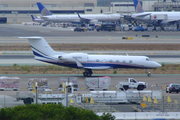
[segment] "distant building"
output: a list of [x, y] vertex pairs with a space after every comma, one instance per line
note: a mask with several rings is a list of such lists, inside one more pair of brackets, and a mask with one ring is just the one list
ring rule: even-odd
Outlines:
[[[38, 2], [40, 2], [46, 7], [54, 14], [78, 14], [76, 13], [84, 14], [88, 14], [109, 13], [116, 13], [131, 14], [135, 12], [135, 10], [133, 0], [38, 0]], [[0, 0], [0, 23], [13, 23], [30, 22], [32, 21], [30, 15], [32, 14], [36, 16], [40, 16], [40, 13], [36, 4], [37, 0]], [[179, 3], [180, 0], [138, 0], [143, 2], [142, 3], [142, 4], [144, 11], [167, 11], [171, 10], [178, 11], [180, 10]]]

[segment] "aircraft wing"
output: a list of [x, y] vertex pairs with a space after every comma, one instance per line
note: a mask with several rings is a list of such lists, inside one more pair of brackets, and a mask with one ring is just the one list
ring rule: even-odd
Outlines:
[[104, 66], [94, 67], [85, 67], [79, 62], [80, 61], [75, 58], [77, 66], [82, 68], [86, 69], [99, 70], [103, 70], [110, 69], [112, 68], [108, 66]]
[[94, 19], [82, 18], [79, 14], [78, 12], [78, 17], [79, 17], [81, 22], [89, 23], [89, 22], [93, 20]]
[[180, 22], [180, 19], [174, 19], [170, 20], [167, 20], [168, 23], [171, 23]]
[[100, 66], [98, 67], [84, 67], [84, 69], [88, 69], [97, 70], [102, 70], [111, 69], [111, 67], [107, 66]]
[[136, 15], [136, 17], [144, 17], [151, 14], [152, 13], [148, 13], [146, 14]]

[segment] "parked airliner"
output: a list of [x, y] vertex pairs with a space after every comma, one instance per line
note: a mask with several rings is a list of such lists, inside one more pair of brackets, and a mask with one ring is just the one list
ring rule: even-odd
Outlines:
[[54, 51], [46, 41], [44, 38], [40, 37], [19, 37], [21, 38], [28, 39], [29, 42], [32, 50], [34, 54], [36, 60], [62, 66], [70, 67], [79, 69], [83, 69], [86, 71], [82, 74], [85, 76], [86, 76], [90, 77], [93, 73], [92, 70], [104, 70], [108, 69], [127, 68], [146, 69], [147, 69], [148, 74], [146, 75], [150, 77], [151, 75], [148, 69], [152, 69], [157, 68], [162, 66], [158, 63], [149, 59], [148, 57], [144, 56], [131, 56], [107, 55], [89, 55], [86, 53], [70, 53], [58, 52]]
[[81, 15], [77, 14], [73, 15], [54, 15], [46, 8], [39, 2], [37, 2], [37, 5], [42, 16], [41, 18], [48, 21], [52, 23], [65, 22], [76, 23], [80, 23], [95, 24], [100, 21], [111, 21], [116, 22], [114, 21], [119, 21], [121, 16], [120, 14], [93, 14]]
[[41, 24], [42, 23], [48, 22], [47, 21], [40, 18], [35, 18], [32, 14], [31, 17], [33, 22], [37, 22]]
[[144, 12], [144, 11], [139, 1], [137, 0], [132, 0], [134, 1], [135, 11], [136, 13], [131, 16], [132, 18], [136, 19], [145, 23], [156, 25], [167, 24], [174, 24], [179, 22], [180, 20], [180, 12]]

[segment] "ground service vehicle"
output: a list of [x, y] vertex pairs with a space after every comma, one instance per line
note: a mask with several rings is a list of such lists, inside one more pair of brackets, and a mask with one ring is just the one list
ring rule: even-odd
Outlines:
[[29, 80], [27, 87], [28, 90], [32, 91], [34, 89], [33, 86], [33, 82], [35, 84], [37, 81], [37, 86], [38, 90], [42, 90], [49, 89], [49, 84], [47, 79], [45, 78], [33, 78]]
[[86, 30], [84, 28], [76, 27], [74, 30], [75, 33], [76, 31], [79, 32], [84, 32]]
[[104, 24], [100, 24], [96, 30], [99, 31], [115, 31], [116, 29], [116, 25], [111, 23], [108, 23]]
[[17, 91], [19, 88], [20, 90], [19, 86], [19, 82], [20, 78], [18, 77], [9, 77], [3, 76], [1, 77], [0, 78], [0, 91], [8, 90], [12, 90]]
[[108, 90], [110, 85], [111, 85], [111, 78], [107, 76], [103, 77], [95, 77], [85, 78], [85, 83], [88, 88], [90, 91], [94, 91], [95, 89], [99, 89], [104, 91]]
[[59, 79], [59, 83], [58, 90], [63, 90], [63, 84], [67, 83], [66, 82], [70, 83], [70, 81], [73, 85], [73, 90], [76, 91], [78, 90], [78, 78], [76, 77], [60, 77]]
[[178, 83], [170, 83], [166, 88], [166, 93], [170, 92], [168, 93], [175, 92], [177, 93], [180, 92], [180, 84]]
[[144, 82], [139, 82], [137, 81], [133, 78], [129, 78], [125, 81], [127, 82], [119, 82], [119, 83], [116, 87], [122, 90], [135, 89], [139, 90], [143, 90], [143, 89], [148, 87], [148, 84]]
[[138, 25], [135, 29], [134, 27], [134, 31], [146, 31], [146, 29], [139, 26]]

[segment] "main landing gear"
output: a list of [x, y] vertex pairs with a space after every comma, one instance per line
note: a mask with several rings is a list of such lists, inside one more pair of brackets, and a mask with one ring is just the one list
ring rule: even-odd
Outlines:
[[146, 72], [147, 70], [147, 76], [150, 77], [151, 77], [151, 74], [147, 68]]
[[93, 74], [92, 70], [84, 70], [86, 71], [82, 74], [86, 77], [91, 77], [92, 73]]

